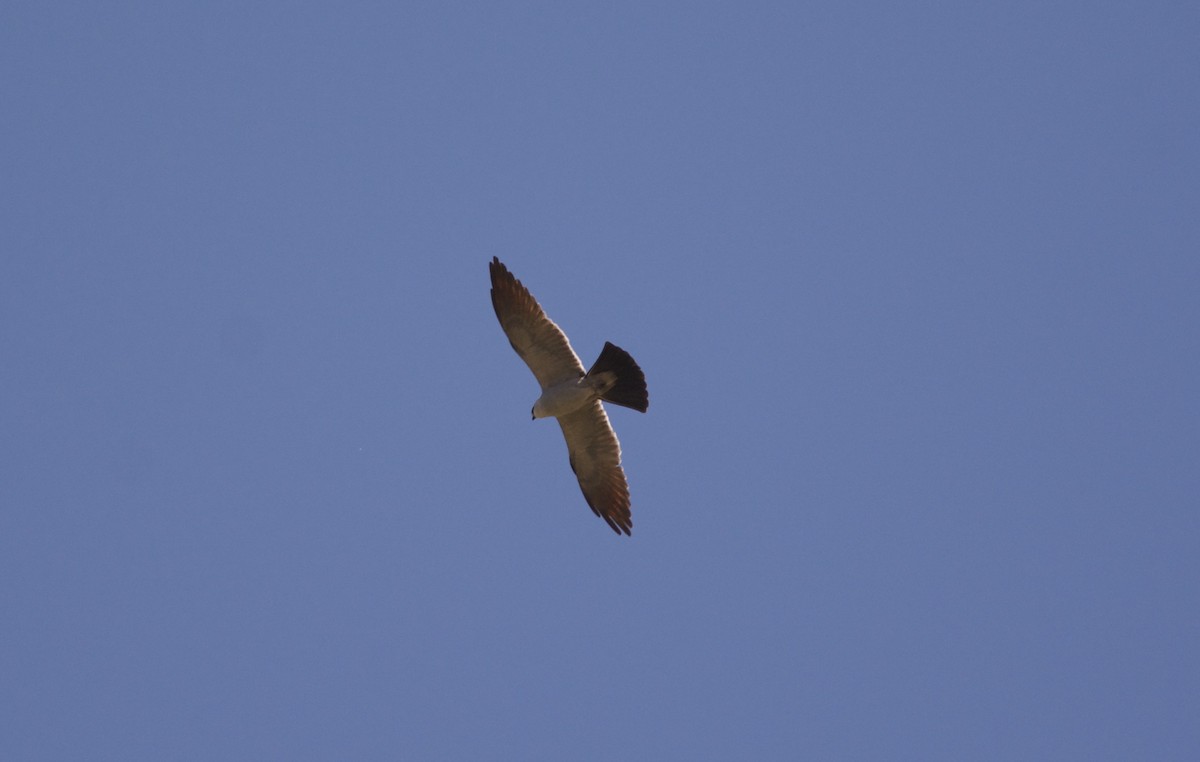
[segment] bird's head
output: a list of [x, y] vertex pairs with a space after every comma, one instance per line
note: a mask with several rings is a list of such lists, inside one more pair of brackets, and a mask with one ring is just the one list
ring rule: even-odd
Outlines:
[[553, 415], [547, 409], [543, 398], [539, 397], [535, 402], [531, 410], [531, 416], [533, 420], [541, 418], [551, 417]]

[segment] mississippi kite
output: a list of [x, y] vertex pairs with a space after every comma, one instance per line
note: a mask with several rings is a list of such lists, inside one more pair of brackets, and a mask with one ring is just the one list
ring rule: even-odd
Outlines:
[[555, 417], [561, 426], [569, 452], [570, 462], [585, 498], [595, 514], [605, 520], [616, 533], [630, 535], [632, 527], [629, 492], [621, 461], [620, 446], [600, 400], [645, 412], [648, 407], [648, 395], [643, 372], [630, 355], [607, 341], [598, 359], [586, 372], [563, 332], [547, 316], [528, 290], [495, 256], [489, 266], [491, 281], [491, 297], [497, 317], [512, 346], [533, 372], [543, 391], [532, 408], [532, 418]]

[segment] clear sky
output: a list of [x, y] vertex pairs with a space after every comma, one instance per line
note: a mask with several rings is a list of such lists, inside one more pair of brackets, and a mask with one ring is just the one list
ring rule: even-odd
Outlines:
[[[1196, 760], [1200, 741], [1200, 10], [1195, 2], [818, 3], [52, 3], [9, 0], [0, 13], [0, 759]], [[523, 280], [589, 364], [607, 339], [631, 352], [649, 379], [650, 412], [611, 409], [633, 495], [634, 537], [619, 538], [586, 508], [554, 422], [528, 420], [537, 382], [507, 344], [489, 304], [487, 262], [495, 255]]]

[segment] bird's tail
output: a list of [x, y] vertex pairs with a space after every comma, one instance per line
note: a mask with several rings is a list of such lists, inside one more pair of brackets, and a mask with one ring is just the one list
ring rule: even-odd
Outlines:
[[608, 383], [609, 379], [600, 374], [611, 374], [612, 384], [607, 390], [601, 393], [600, 398], [605, 401], [634, 409], [641, 412], [646, 412], [648, 405], [648, 393], [643, 372], [631, 356], [620, 348], [607, 341], [600, 355], [587, 373], [587, 377]]

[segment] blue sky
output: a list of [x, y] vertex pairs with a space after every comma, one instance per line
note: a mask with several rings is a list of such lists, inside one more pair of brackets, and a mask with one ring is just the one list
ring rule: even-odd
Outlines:
[[[0, 14], [0, 755], [7, 759], [1194, 759], [1200, 744], [1200, 401], [1200, 139], [1200, 14], [1193, 3], [201, 3], [8, 3]], [[523, 280], [589, 363], [607, 339], [627, 349], [647, 372], [650, 412], [611, 410], [633, 495], [634, 537], [620, 539], [586, 509], [553, 422], [528, 420], [537, 384], [503, 338], [488, 299], [487, 262], [495, 255]]]

